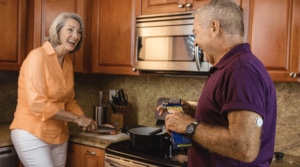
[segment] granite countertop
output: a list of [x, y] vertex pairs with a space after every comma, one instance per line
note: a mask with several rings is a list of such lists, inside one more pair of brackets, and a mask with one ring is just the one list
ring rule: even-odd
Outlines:
[[[107, 146], [112, 143], [116, 142], [116, 140], [113, 140], [105, 139], [97, 137], [85, 135], [80, 135], [83, 133], [80, 128], [79, 128], [75, 126], [69, 126], [70, 132], [70, 137], [69, 141], [73, 143], [76, 143], [94, 147], [102, 149], [106, 149]], [[0, 124], [0, 147], [4, 147], [13, 145], [10, 136], [9, 124]]]

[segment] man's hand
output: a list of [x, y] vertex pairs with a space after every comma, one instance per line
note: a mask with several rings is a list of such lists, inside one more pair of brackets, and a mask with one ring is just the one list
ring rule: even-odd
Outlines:
[[169, 111], [170, 114], [167, 115], [165, 121], [166, 128], [167, 132], [173, 131], [179, 133], [184, 134], [187, 126], [191, 123], [195, 121], [195, 119], [186, 114], [185, 114], [182, 112], [177, 111], [173, 110]]

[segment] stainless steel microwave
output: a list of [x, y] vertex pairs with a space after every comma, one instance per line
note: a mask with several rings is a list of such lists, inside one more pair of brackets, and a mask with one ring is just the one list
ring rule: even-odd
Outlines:
[[191, 11], [182, 13], [138, 16], [136, 19], [136, 44], [135, 61], [134, 65], [136, 69], [143, 71], [168, 72], [186, 72], [199, 73], [208, 72], [210, 67], [209, 63], [203, 61], [203, 54], [198, 48], [194, 46], [194, 41], [195, 37], [193, 33], [193, 24], [194, 18]]

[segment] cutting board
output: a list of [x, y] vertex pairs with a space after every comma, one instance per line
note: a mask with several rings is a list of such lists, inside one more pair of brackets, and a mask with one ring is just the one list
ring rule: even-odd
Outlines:
[[108, 140], [113, 142], [117, 142], [125, 140], [129, 140], [129, 135], [127, 135], [121, 132], [119, 132], [115, 135], [99, 134], [87, 132], [81, 132], [79, 135], [90, 137], [99, 138], [99, 139]]

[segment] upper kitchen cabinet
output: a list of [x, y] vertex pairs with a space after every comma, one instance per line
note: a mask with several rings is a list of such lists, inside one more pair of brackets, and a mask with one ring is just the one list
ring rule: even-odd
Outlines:
[[299, 76], [294, 78], [290, 77], [290, 75], [295, 75], [299, 74], [300, 58], [300, 30], [300, 1], [298, 0], [248, 0], [242, 0], [242, 6], [245, 18], [246, 41], [250, 43], [252, 50], [257, 57], [263, 62], [274, 81], [279, 82], [297, 82], [297, 77], [299, 81]]
[[[180, 12], [189, 11], [193, 11], [200, 7], [200, 6], [209, 2], [211, 0], [137, 0], [137, 4], [139, 4], [141, 8], [141, 10], [139, 13], [139, 15], [158, 14], [163, 13]], [[240, 0], [235, 0], [235, 2], [237, 2], [240, 6]]]
[[0, 70], [19, 70], [22, 63], [26, 56], [26, 34], [27, 12], [27, 0], [0, 0], [0, 24], [1, 22], [0, 31]]
[[[89, 5], [89, 1], [83, 0], [34, 0], [30, 2], [30, 8], [33, 8], [30, 11], [30, 15], [32, 19], [29, 28], [31, 37], [28, 39], [33, 40], [29, 42], [29, 49], [33, 49], [42, 45], [48, 36], [48, 31], [50, 27], [52, 22], [56, 16], [62, 12], [73, 12], [79, 14], [82, 18], [86, 26], [90, 22], [89, 21], [86, 12]], [[71, 55], [73, 59], [74, 65], [74, 72], [86, 72], [86, 63], [89, 63], [88, 55], [90, 55], [89, 50], [85, 47], [90, 45], [90, 41], [88, 33], [91, 33], [87, 29], [90, 27], [86, 27], [86, 34], [86, 38], [83, 38], [83, 44], [80, 50], [76, 53]]]
[[109, 0], [93, 0], [92, 15], [92, 63], [92, 73], [127, 75], [138, 75], [138, 72], [133, 69], [134, 59], [134, 45], [135, 37], [134, 39], [135, 23], [135, 0], [123, 0], [118, 2]]
[[200, 6], [204, 4], [209, 2], [211, 0], [138, 0], [136, 1], [141, 1], [141, 15], [156, 14], [165, 13], [178, 12], [191, 11], [195, 10]]

